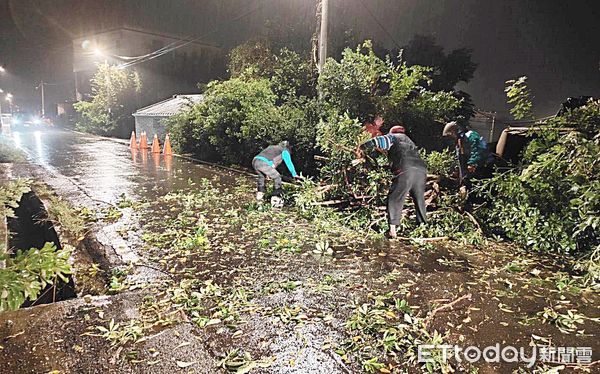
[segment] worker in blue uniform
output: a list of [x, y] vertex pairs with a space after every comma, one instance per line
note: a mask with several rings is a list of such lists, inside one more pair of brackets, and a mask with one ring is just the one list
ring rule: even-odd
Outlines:
[[281, 196], [282, 192], [282, 181], [281, 174], [277, 171], [277, 167], [284, 162], [292, 177], [297, 178], [298, 174], [292, 161], [291, 155], [290, 146], [288, 141], [283, 141], [276, 145], [270, 145], [253, 158], [252, 165], [258, 176], [257, 189], [256, 197], [258, 201], [263, 201], [265, 190], [265, 183], [267, 177], [274, 181], [274, 186], [273, 195], [271, 198], [271, 203], [273, 207], [279, 207], [283, 206], [283, 200]]
[[455, 122], [450, 122], [445, 125], [442, 136], [451, 139], [455, 144], [456, 156], [459, 163], [459, 176], [461, 184], [465, 185], [469, 185], [470, 179], [474, 177], [483, 176], [489, 165], [493, 161], [493, 157], [488, 149], [487, 142], [480, 134], [473, 130], [464, 130]]

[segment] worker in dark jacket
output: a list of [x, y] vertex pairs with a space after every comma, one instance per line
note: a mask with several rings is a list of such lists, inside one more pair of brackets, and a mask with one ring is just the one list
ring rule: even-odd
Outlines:
[[387, 151], [387, 155], [390, 162], [391, 171], [394, 175], [388, 195], [387, 208], [390, 238], [396, 238], [398, 226], [402, 217], [402, 212], [407, 193], [409, 193], [415, 205], [417, 224], [426, 223], [426, 207], [424, 197], [427, 172], [426, 164], [420, 156], [417, 147], [409, 137], [404, 134], [404, 126], [394, 126], [387, 135], [379, 136], [371, 139], [360, 146], [359, 156], [362, 157], [364, 150], [375, 149]]
[[450, 122], [445, 125], [441, 136], [452, 139], [455, 143], [456, 152], [459, 163], [459, 175], [461, 183], [466, 181], [477, 173], [482, 171], [491, 161], [492, 156], [487, 148], [487, 142], [482, 138], [480, 134], [472, 130], [465, 131], [461, 130], [456, 122]]
[[283, 199], [281, 198], [282, 188], [282, 179], [280, 174], [276, 169], [283, 161], [290, 172], [292, 177], [296, 178], [298, 176], [291, 158], [289, 142], [284, 141], [276, 145], [271, 145], [254, 157], [252, 165], [258, 175], [257, 196], [257, 200], [262, 201], [264, 197], [265, 187], [265, 181], [267, 177], [273, 179], [274, 183], [274, 188], [273, 195], [271, 199], [271, 203], [273, 207], [279, 207], [283, 206]]

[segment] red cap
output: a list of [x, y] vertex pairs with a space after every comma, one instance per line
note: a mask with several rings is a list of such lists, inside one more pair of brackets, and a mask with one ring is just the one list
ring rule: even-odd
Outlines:
[[389, 130], [389, 134], [393, 134], [400, 133], [404, 134], [405, 132], [405, 128], [403, 126], [397, 125], [398, 126], [394, 126]]

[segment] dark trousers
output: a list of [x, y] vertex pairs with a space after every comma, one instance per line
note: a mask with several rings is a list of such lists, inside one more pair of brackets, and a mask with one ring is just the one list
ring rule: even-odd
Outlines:
[[266, 177], [271, 178], [274, 182], [274, 190], [273, 195], [278, 196], [281, 194], [282, 180], [281, 176], [275, 168], [263, 161], [258, 159], [254, 159], [252, 165], [258, 176], [257, 187], [258, 192], [265, 192], [266, 188], [265, 187]]
[[414, 203], [416, 212], [416, 220], [418, 224], [426, 222], [426, 207], [424, 197], [427, 171], [420, 168], [411, 168], [405, 170], [399, 174], [393, 179], [388, 196], [388, 223], [391, 225], [399, 225], [402, 216], [402, 212], [407, 193], [409, 193]]

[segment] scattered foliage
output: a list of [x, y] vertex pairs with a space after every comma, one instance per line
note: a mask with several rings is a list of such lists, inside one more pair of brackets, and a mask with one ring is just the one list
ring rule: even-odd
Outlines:
[[[363, 369], [368, 373], [381, 372], [395, 372], [406, 366], [417, 364], [417, 349], [420, 344], [443, 344], [443, 336], [436, 331], [430, 334], [423, 319], [415, 315], [405, 299], [397, 298], [394, 292], [381, 295], [370, 295], [368, 302], [357, 305], [355, 311], [346, 322], [345, 327], [352, 338], [347, 340], [337, 347], [335, 351], [344, 358], [348, 355], [355, 354], [361, 356]], [[443, 361], [441, 356], [432, 355], [433, 361], [423, 364], [423, 369], [428, 372], [449, 372], [449, 364]]]
[[226, 354], [225, 357], [220, 360], [217, 365], [218, 367], [237, 374], [243, 374], [248, 373], [257, 368], [267, 368], [271, 366], [274, 361], [274, 358], [270, 358], [258, 360], [253, 360], [249, 352], [243, 352], [237, 349], [234, 349]]
[[0, 253], [0, 261], [4, 261], [5, 267], [0, 269], [0, 311], [18, 309], [26, 300], [35, 301], [43, 289], [49, 284], [55, 283], [57, 278], [68, 283], [67, 275], [71, 273], [71, 267], [69, 263], [69, 259], [72, 249], [68, 245], [58, 251], [53, 243], [46, 243], [41, 249], [33, 248], [27, 251], [17, 251], [13, 256], [6, 253]]
[[106, 327], [102, 326], [95, 326], [99, 332], [99, 336], [104, 338], [110, 342], [112, 346], [124, 345], [130, 342], [135, 343], [143, 336], [144, 332], [143, 326], [136, 320], [130, 320], [129, 324], [125, 325], [126, 324], [115, 323], [114, 319], [112, 319]]
[[59, 197], [46, 185], [38, 182], [33, 185], [35, 192], [40, 199], [47, 200], [48, 204], [46, 204], [48, 217], [55, 227], [60, 228], [65, 239], [69, 239], [73, 245], [80, 241], [84, 238], [87, 228], [87, 220], [91, 218], [91, 213], [82, 208], [80, 209], [73, 207], [70, 203]]
[[457, 165], [457, 162], [453, 152], [447, 149], [440, 151], [435, 151], [427, 152], [424, 150], [420, 150], [421, 157], [426, 161], [428, 173], [440, 176], [441, 177], [447, 177], [451, 175], [454, 169]]

